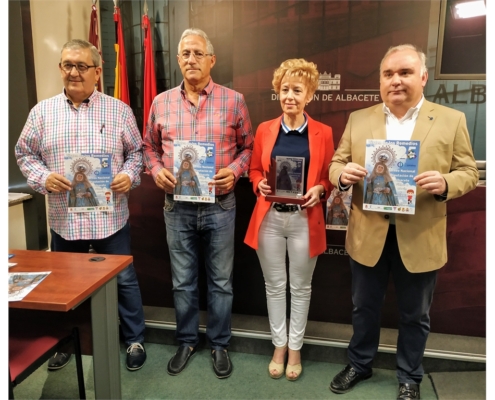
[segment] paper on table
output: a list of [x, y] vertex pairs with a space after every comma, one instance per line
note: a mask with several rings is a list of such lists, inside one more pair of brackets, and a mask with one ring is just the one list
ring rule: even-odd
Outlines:
[[9, 284], [8, 301], [20, 301], [36, 287], [50, 272], [50, 271], [46, 272], [31, 272], [27, 273], [23, 272], [13, 273], [9, 273]]

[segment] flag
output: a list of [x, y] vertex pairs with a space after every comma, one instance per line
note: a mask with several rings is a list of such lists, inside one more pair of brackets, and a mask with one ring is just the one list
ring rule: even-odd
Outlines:
[[157, 96], [155, 70], [152, 41], [152, 32], [149, 19], [147, 14], [144, 14], [142, 21], [142, 28], [144, 31], [144, 40], [143, 44], [144, 52], [144, 69], [143, 90], [144, 94], [143, 105], [143, 138], [146, 131], [146, 126], [151, 105], [153, 100]]
[[[101, 49], [98, 32], [98, 21], [97, 10], [95, 4], [92, 5], [92, 10], [90, 20], [89, 42], [95, 46], [98, 50], [101, 57]], [[97, 90], [101, 92], [101, 79], [99, 79], [96, 85]]]
[[130, 104], [129, 90], [126, 63], [126, 58], [123, 33], [121, 16], [119, 7], [115, 6], [114, 9], [114, 19], [116, 27], [116, 42], [115, 46], [116, 56], [114, 97], [129, 105]]

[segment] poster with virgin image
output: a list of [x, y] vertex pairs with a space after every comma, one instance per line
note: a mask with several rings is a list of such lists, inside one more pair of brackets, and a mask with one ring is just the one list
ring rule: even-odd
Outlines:
[[368, 139], [366, 145], [366, 156], [365, 167], [369, 174], [364, 178], [363, 210], [403, 214], [415, 214], [416, 184], [413, 178], [418, 174], [418, 163], [420, 147], [420, 141], [382, 140]]
[[305, 157], [276, 156], [271, 162], [270, 168], [266, 175], [268, 184], [274, 193], [266, 196], [268, 201], [292, 204], [303, 204], [307, 201], [303, 197], [305, 184], [304, 177]]
[[333, 189], [327, 201], [326, 225], [326, 229], [333, 230], [347, 230], [349, 214], [352, 198], [352, 186], [346, 191], [339, 191], [337, 187]]
[[215, 143], [207, 142], [180, 140], [174, 141], [174, 163], [173, 172], [177, 182], [175, 186], [174, 195], [174, 200], [207, 203], [215, 203], [215, 188], [213, 184], [213, 177], [216, 173], [215, 164]]
[[107, 153], [74, 153], [65, 155], [64, 164], [64, 176], [71, 181], [71, 190], [67, 192], [68, 213], [95, 212], [113, 212], [114, 208], [113, 197], [110, 185], [113, 179], [111, 165], [112, 155]]

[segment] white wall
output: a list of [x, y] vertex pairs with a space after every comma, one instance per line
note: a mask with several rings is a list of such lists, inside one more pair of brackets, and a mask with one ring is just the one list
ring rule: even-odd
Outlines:
[[[30, 0], [36, 84], [37, 96], [38, 101], [52, 97], [62, 92], [63, 85], [58, 66], [60, 59], [60, 54], [63, 44], [72, 39], [81, 39], [88, 40], [92, 7], [92, 0]], [[23, 210], [21, 205], [9, 207], [9, 247], [22, 249], [26, 248]], [[100, 16], [99, 3], [97, 2], [97, 9], [98, 17]], [[50, 244], [50, 235], [48, 226], [48, 238]]]
[[17, 249], [26, 250], [26, 238], [24, 222], [24, 218], [23, 203], [12, 206], [9, 206], [8, 210], [9, 224], [9, 230], [8, 249]]
[[[60, 52], [63, 44], [72, 39], [81, 39], [88, 40], [92, 7], [92, 0], [31, 0], [31, 13], [37, 95], [39, 101], [61, 93], [63, 86], [58, 66], [60, 59]], [[99, 16], [99, 5], [97, 1], [98, 15]]]

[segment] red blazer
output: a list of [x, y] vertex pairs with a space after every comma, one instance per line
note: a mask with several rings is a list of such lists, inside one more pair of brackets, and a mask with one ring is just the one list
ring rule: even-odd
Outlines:
[[[307, 182], [307, 188], [320, 184], [325, 187], [325, 195], [321, 202], [315, 206], [307, 209], [309, 229], [310, 258], [316, 256], [324, 252], [327, 248], [326, 239], [326, 230], [323, 206], [328, 198], [332, 189], [329, 179], [328, 167], [334, 153], [332, 128], [314, 120], [306, 114], [308, 121], [308, 133], [310, 158]], [[280, 129], [282, 116], [275, 119], [261, 123], [257, 130], [254, 143], [254, 147], [251, 159], [249, 174], [257, 200], [247, 231], [244, 242], [254, 249], [258, 249], [258, 233], [261, 224], [272, 203], [266, 200], [258, 191], [258, 184], [264, 177], [264, 171], [268, 171], [270, 164], [270, 157]]]

